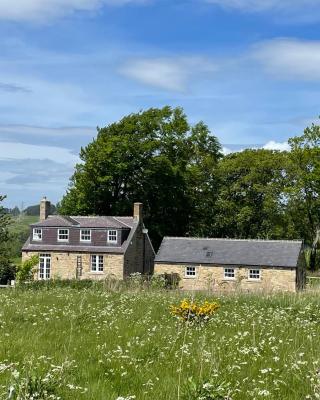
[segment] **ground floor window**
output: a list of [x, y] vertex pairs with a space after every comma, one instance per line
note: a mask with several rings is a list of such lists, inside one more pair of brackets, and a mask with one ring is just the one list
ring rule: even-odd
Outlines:
[[103, 255], [92, 255], [91, 258], [91, 271], [94, 272], [103, 272], [104, 268], [103, 261]]
[[196, 267], [192, 266], [186, 266], [185, 271], [185, 276], [188, 277], [194, 277], [192, 278], [196, 277]]
[[49, 254], [40, 254], [39, 257], [39, 279], [44, 280], [50, 279], [51, 269], [51, 255]]
[[235, 277], [235, 269], [233, 268], [224, 268], [224, 279], [234, 279]]
[[261, 274], [260, 269], [249, 269], [249, 280], [260, 280], [261, 278]]

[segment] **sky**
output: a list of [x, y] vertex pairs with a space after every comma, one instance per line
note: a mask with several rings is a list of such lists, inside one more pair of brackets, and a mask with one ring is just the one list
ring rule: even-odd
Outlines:
[[287, 138], [302, 134], [305, 127], [318, 120], [320, 112], [320, 0], [18, 0], [0, 0], [0, 194], [6, 194], [5, 207], [35, 205], [45, 195], [55, 204], [65, 193], [81, 147], [89, 143], [96, 135], [96, 129], [118, 120], [125, 115], [149, 108], [167, 105], [183, 107], [191, 123], [203, 120], [221, 143], [225, 152], [246, 147], [263, 147], [273, 149], [288, 149]]

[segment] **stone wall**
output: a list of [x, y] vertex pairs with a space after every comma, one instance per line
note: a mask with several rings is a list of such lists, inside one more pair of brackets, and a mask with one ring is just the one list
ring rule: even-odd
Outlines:
[[[70, 279], [76, 278], [77, 257], [81, 255], [82, 267], [82, 274], [81, 279], [104, 279], [111, 275], [118, 279], [123, 279], [123, 261], [124, 257], [123, 255], [109, 254], [104, 254], [104, 272], [91, 272], [90, 254], [86, 253], [76, 253], [72, 252], [68, 253], [52, 252], [47, 252], [43, 251], [42, 253], [51, 254], [51, 278]], [[23, 261], [35, 254], [39, 254], [34, 252], [22, 252], [22, 259]], [[34, 279], [38, 279], [38, 274], [36, 274]]]
[[185, 264], [171, 264], [155, 263], [155, 274], [173, 273], [177, 273], [181, 279], [179, 283], [180, 288], [187, 290], [223, 290], [230, 291], [238, 289], [246, 291], [286, 291], [295, 292], [297, 287], [296, 282], [296, 270], [293, 268], [279, 268], [261, 267], [261, 279], [256, 281], [248, 280], [248, 270], [255, 267], [230, 267], [235, 269], [235, 279], [231, 280], [224, 278], [224, 267], [216, 265], [196, 265], [188, 264], [196, 267], [196, 278], [185, 277]]

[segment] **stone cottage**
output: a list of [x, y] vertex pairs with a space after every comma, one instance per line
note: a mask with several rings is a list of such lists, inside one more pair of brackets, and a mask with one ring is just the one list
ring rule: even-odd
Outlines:
[[50, 203], [45, 197], [40, 204], [40, 222], [30, 225], [30, 236], [22, 249], [22, 259], [25, 260], [35, 254], [39, 255], [39, 266], [35, 278], [43, 280], [58, 277], [64, 279], [104, 279], [110, 275], [120, 280], [134, 272], [152, 274], [155, 254], [146, 228], [143, 223], [143, 205], [135, 202], [133, 216], [129, 217], [107, 216], [73, 216], [49, 215]]
[[293, 292], [304, 287], [305, 279], [305, 261], [302, 241], [251, 240], [182, 238], [166, 237], [163, 240], [155, 259], [155, 274], [175, 274], [180, 278], [179, 285], [182, 289], [193, 290], [205, 290], [209, 289], [220, 290], [232, 290], [240, 288], [246, 291], [266, 290], [271, 291], [288, 291]]

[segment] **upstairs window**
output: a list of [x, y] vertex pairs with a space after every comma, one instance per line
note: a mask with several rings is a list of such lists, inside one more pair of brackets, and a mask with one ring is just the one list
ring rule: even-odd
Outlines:
[[58, 241], [63, 242], [68, 242], [69, 240], [69, 229], [58, 229]]
[[80, 241], [85, 242], [90, 242], [91, 240], [91, 230], [83, 229], [80, 232]]
[[224, 279], [230, 279], [228, 280], [235, 279], [235, 272], [234, 268], [225, 268], [224, 271]]
[[108, 230], [108, 237], [107, 239], [108, 243], [113, 243], [113, 244], [117, 243], [117, 230]]
[[103, 255], [91, 255], [91, 271], [94, 272], [103, 272], [104, 268], [103, 261]]
[[249, 280], [260, 280], [261, 278], [261, 276], [260, 269], [250, 269], [249, 272]]
[[186, 266], [185, 271], [185, 277], [191, 278], [195, 278], [196, 276], [196, 267], [192, 266]]
[[34, 228], [33, 231], [33, 240], [36, 241], [41, 241], [42, 239], [42, 229], [38, 228]]

